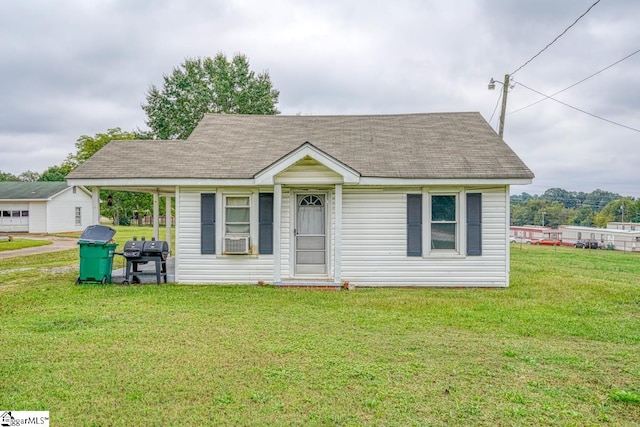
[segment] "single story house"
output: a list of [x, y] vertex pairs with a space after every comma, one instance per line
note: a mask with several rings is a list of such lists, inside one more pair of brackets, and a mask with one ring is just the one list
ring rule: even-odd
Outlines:
[[89, 225], [93, 223], [92, 208], [92, 194], [82, 186], [68, 186], [66, 182], [0, 182], [0, 232], [7, 233], [23, 232], [32, 233], [50, 233], [80, 231]]
[[568, 226], [570, 225], [561, 226], [564, 243], [574, 244], [578, 240], [589, 239], [596, 240], [600, 243], [602, 247], [627, 252], [635, 252], [640, 251], [640, 226], [636, 230], [636, 225], [628, 225], [631, 223], [625, 223], [625, 228], [618, 228], [619, 223], [609, 223], [606, 228], [589, 227], [581, 226]]
[[640, 231], [640, 223], [632, 222], [608, 222], [606, 228], [609, 229], [630, 230], [631, 231]]
[[510, 237], [515, 237], [527, 239], [541, 239], [546, 237], [550, 237], [549, 232], [553, 231], [551, 227], [528, 225], [524, 225], [522, 226], [511, 226], [509, 231]]
[[509, 185], [530, 183], [534, 175], [478, 113], [458, 113], [342, 116], [272, 116], [207, 114], [186, 141], [112, 141], [66, 177], [70, 185], [92, 185], [94, 209], [97, 213], [99, 188], [153, 192], [156, 215], [160, 196], [169, 204], [174, 196], [176, 209], [175, 280], [179, 283], [270, 283], [280, 285], [339, 285], [346, 282], [356, 286], [461, 286], [506, 287], [509, 283]]

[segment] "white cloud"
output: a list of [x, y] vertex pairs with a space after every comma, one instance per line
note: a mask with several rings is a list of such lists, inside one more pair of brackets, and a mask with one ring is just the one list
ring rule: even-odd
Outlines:
[[[279, 108], [284, 114], [350, 114], [449, 111], [480, 111], [488, 121], [501, 91], [487, 91], [488, 78], [500, 80], [533, 56], [586, 10], [593, 1], [558, 2], [554, 0], [463, 0], [452, 2], [413, 0], [385, 1], [373, 0], [296, 2], [291, 0], [182, 1], [137, 2], [128, 0], [0, 2], [0, 73], [3, 77], [0, 101], [0, 171], [19, 174], [27, 170], [41, 171], [64, 160], [81, 134], [95, 134], [117, 126], [127, 130], [145, 126], [140, 105], [150, 84], [161, 85], [162, 77], [188, 57], [246, 53], [254, 71], [268, 70], [276, 88], [281, 92]], [[505, 139], [537, 175], [534, 185], [513, 190], [540, 193], [549, 187], [588, 191], [598, 188], [640, 197], [636, 167], [639, 160], [638, 133], [607, 123], [548, 100], [506, 117]], [[640, 4], [631, 0], [613, 2], [601, 2], [559, 40], [513, 76], [513, 80], [547, 94], [558, 91], [638, 49]], [[561, 101], [614, 121], [640, 129], [637, 92], [640, 81], [640, 54], [557, 96]], [[508, 95], [508, 113], [537, 101], [541, 97], [517, 84]], [[497, 128], [499, 106], [490, 124]]]

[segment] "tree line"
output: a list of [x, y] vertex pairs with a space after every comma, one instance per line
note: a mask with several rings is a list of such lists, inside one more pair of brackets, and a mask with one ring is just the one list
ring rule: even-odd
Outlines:
[[[147, 91], [145, 101], [141, 106], [146, 115], [145, 122], [149, 129], [126, 131], [117, 126], [91, 136], [82, 134], [75, 142], [75, 153], [70, 153], [60, 165], [51, 166], [42, 172], [26, 171], [17, 176], [0, 170], [0, 181], [64, 181], [67, 175], [112, 140], [169, 139], [186, 139], [206, 113], [245, 114], [278, 114], [277, 105], [280, 92], [274, 88], [268, 72], [256, 73], [250, 69], [248, 57], [238, 53], [230, 60], [221, 52], [214, 57], [187, 59], [169, 74], [163, 76], [162, 88], [151, 85]], [[152, 198], [151, 194], [102, 190], [100, 198], [111, 202], [101, 204], [101, 214], [114, 219], [114, 223], [127, 223], [136, 211], [140, 217], [152, 210]], [[165, 209], [161, 206], [161, 215]]]
[[640, 222], [640, 200], [605, 191], [598, 189], [590, 193], [569, 191], [559, 188], [552, 188], [547, 190], [541, 195], [532, 195], [525, 193], [511, 196], [511, 225], [542, 225], [556, 228], [561, 225], [573, 225], [593, 227], [605, 227], [608, 222]]

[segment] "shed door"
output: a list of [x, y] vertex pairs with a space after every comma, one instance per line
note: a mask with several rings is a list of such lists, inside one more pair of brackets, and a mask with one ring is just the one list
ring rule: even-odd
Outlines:
[[326, 244], [325, 203], [325, 196], [321, 194], [306, 194], [297, 196], [297, 207], [295, 237], [295, 274], [318, 274], [322, 275], [326, 274], [327, 257]]

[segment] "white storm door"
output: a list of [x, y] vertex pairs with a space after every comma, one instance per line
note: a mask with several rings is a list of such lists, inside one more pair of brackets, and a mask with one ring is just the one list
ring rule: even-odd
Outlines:
[[326, 199], [324, 194], [299, 194], [296, 198], [297, 202], [296, 211], [295, 244], [295, 274], [307, 275], [308, 274], [325, 275], [327, 271], [326, 230]]

